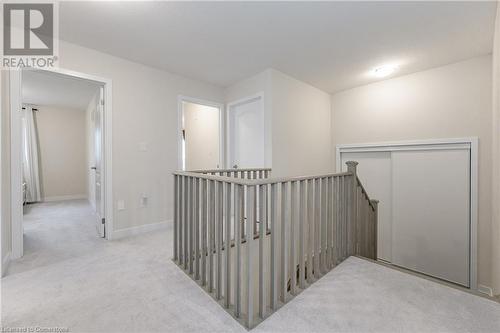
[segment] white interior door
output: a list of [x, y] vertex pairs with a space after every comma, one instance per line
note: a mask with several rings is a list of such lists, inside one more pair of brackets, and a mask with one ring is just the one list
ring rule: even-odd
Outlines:
[[220, 108], [189, 102], [182, 102], [183, 120], [183, 132], [184, 152], [183, 156], [184, 162], [183, 168], [186, 170], [215, 169], [220, 167], [221, 160], [220, 147], [220, 126]]
[[228, 167], [232, 168], [236, 167], [241, 168], [252, 168], [265, 167], [265, 134], [264, 111], [262, 97], [259, 96], [236, 104], [229, 105], [228, 112]]
[[93, 119], [94, 163], [93, 169], [95, 174], [94, 178], [95, 188], [95, 206], [97, 219], [96, 224], [97, 231], [100, 237], [105, 237], [104, 210], [104, 197], [103, 174], [103, 137], [102, 132], [104, 115], [103, 117], [104, 107], [104, 89], [102, 86], [99, 91], [99, 96], [97, 106], [95, 110]]
[[391, 152], [349, 152], [341, 154], [342, 171], [347, 171], [346, 161], [355, 161], [359, 162], [357, 170], [358, 176], [371, 198], [379, 200], [378, 209], [378, 245], [377, 254], [378, 258], [386, 261], [391, 262], [392, 258], [392, 187]]
[[398, 151], [392, 153], [393, 180], [392, 184], [393, 198], [393, 251], [392, 262], [397, 265], [469, 287], [470, 239], [470, 151], [466, 149], [440, 149], [438, 150], [408, 151]]

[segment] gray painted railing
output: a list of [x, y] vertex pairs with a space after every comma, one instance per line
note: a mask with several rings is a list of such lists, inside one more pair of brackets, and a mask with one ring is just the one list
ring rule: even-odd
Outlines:
[[174, 261], [203, 288], [210, 294], [241, 323], [248, 328], [252, 328], [349, 256], [356, 255], [376, 259], [377, 201], [371, 200], [356, 175], [356, 162], [347, 162], [348, 171], [343, 173], [270, 179], [271, 169], [249, 169], [203, 170], [191, 172], [174, 172]]

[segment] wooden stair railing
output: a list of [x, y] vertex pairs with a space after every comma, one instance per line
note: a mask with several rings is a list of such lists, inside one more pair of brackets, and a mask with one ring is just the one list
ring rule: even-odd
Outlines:
[[377, 244], [377, 201], [370, 199], [356, 174], [357, 162], [347, 162], [348, 172], [322, 175], [280, 178], [270, 178], [271, 169], [250, 169], [200, 170], [192, 172], [174, 172], [174, 262], [191, 277], [243, 325], [248, 328], [252, 328], [348, 257], [354, 254], [376, 260]]

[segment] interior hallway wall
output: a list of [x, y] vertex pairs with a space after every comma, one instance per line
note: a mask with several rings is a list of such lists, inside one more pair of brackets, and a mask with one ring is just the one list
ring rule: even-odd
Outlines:
[[[67, 69], [107, 78], [112, 80], [113, 108], [113, 148], [113, 196], [115, 201], [113, 205], [114, 231], [155, 223], [171, 221], [173, 217], [173, 181], [172, 172], [178, 169], [178, 140], [177, 136], [178, 112], [178, 95], [184, 95], [217, 102], [224, 102], [224, 88], [197, 81], [100, 52], [62, 41], [59, 46], [60, 68]], [[125, 202], [125, 209], [118, 211], [116, 203], [119, 199]], [[149, 198], [146, 207], [141, 207], [141, 198], [143, 194]]]
[[36, 126], [39, 142], [39, 152], [42, 198], [46, 201], [63, 199], [82, 198], [86, 197], [86, 175], [87, 171], [86, 154], [85, 110], [48, 106], [37, 106], [38, 111], [35, 112]]
[[478, 246], [478, 283], [485, 286], [492, 286], [491, 260], [492, 256], [491, 235], [491, 175], [492, 169], [491, 151], [492, 147], [491, 130], [491, 118], [492, 59], [490, 54], [461, 62], [367, 85], [337, 93], [332, 96], [332, 150], [338, 144], [361, 143], [461, 137], [470, 137], [475, 136], [479, 138], [479, 197]]

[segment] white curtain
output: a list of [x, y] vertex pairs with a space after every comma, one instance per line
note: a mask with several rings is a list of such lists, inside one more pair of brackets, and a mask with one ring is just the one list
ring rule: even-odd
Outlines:
[[25, 106], [22, 111], [22, 128], [23, 150], [23, 178], [26, 183], [27, 199], [28, 202], [36, 202], [41, 201], [40, 179], [39, 174], [38, 143], [38, 135], [37, 137], [33, 108], [29, 106]]

